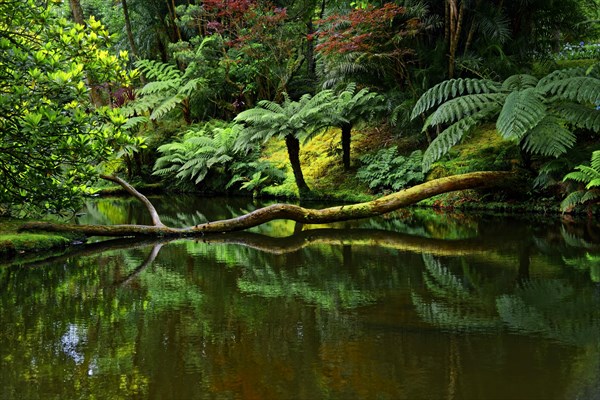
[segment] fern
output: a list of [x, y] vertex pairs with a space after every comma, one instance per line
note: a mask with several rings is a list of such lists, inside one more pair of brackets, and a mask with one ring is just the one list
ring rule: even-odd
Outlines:
[[546, 115], [546, 108], [540, 98], [533, 88], [528, 88], [521, 91], [515, 91], [509, 94], [506, 99], [498, 118], [496, 125], [499, 133], [506, 139], [516, 139], [520, 140], [525, 134], [537, 125]]
[[580, 205], [591, 205], [597, 203], [600, 198], [600, 150], [592, 152], [590, 166], [582, 165], [575, 167], [576, 171], [571, 172], [564, 176], [563, 181], [573, 181], [585, 186], [571, 193], [561, 202], [561, 210], [564, 212], [569, 211]]
[[490, 80], [466, 79], [453, 79], [439, 83], [424, 93], [415, 105], [411, 114], [411, 119], [414, 119], [418, 116], [429, 110], [433, 107], [443, 103], [449, 99], [458, 96], [456, 95], [470, 94], [495, 93], [499, 91], [500, 87], [497, 83]]
[[578, 104], [569, 102], [560, 104], [555, 108], [557, 112], [563, 119], [577, 127], [590, 130], [596, 132], [600, 132], [600, 110], [593, 108], [583, 107]]
[[424, 155], [423, 168], [426, 172], [436, 160], [445, 154], [467, 134], [471, 129], [497, 115], [496, 128], [503, 138], [518, 141], [524, 150], [530, 153], [557, 157], [565, 153], [576, 144], [576, 136], [569, 128], [573, 126], [600, 132], [600, 111], [595, 108], [600, 102], [600, 82], [594, 68], [588, 70], [578, 69], [556, 71], [539, 80], [531, 75], [513, 75], [501, 83], [485, 80], [467, 80], [455, 79], [443, 82], [428, 90], [417, 102], [411, 114], [413, 119], [434, 107], [438, 107], [425, 121], [423, 131], [433, 127], [443, 127], [451, 123], [430, 145]]
[[423, 131], [431, 126], [435, 126], [455, 122], [467, 116], [474, 114], [483, 109], [487, 109], [491, 106], [500, 106], [506, 95], [501, 93], [496, 93], [492, 94], [476, 94], [463, 96], [450, 100], [443, 104], [429, 117], [424, 125]]
[[600, 101], [600, 80], [593, 77], [585, 76], [579, 76], [577, 77], [572, 77], [561, 80], [551, 82], [541, 88], [543, 92], [549, 95], [554, 95], [563, 100], [575, 101], [579, 103], [584, 103], [595, 104]]
[[496, 113], [497, 109], [495, 106], [491, 106], [473, 115], [465, 117], [447, 128], [435, 138], [424, 153], [422, 168], [423, 172], [429, 171], [431, 165], [444, 155], [476, 126], [487, 118]]
[[547, 116], [531, 130], [529, 134], [524, 138], [523, 148], [531, 153], [557, 157], [567, 152], [576, 142], [576, 137], [572, 132], [564, 127], [562, 121], [554, 117]]
[[536, 87], [539, 81], [536, 77], [530, 75], [524, 74], [518, 74], [508, 77], [502, 84], [502, 90], [510, 92], [513, 91], [520, 91], [528, 88], [532, 88]]

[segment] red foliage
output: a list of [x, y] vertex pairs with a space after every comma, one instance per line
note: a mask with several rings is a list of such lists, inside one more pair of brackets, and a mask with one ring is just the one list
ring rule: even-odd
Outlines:
[[395, 20], [406, 13], [406, 8], [387, 2], [384, 6], [377, 8], [370, 6], [364, 9], [356, 9], [345, 15], [336, 14], [317, 22], [319, 29], [315, 34], [309, 36], [308, 40], [320, 39], [315, 49], [325, 54], [340, 54], [357, 51], [366, 52], [371, 52], [395, 36], [408, 34], [412, 25], [418, 24], [418, 20], [410, 20], [404, 24], [406, 29], [399, 29], [393, 25]]
[[219, 33], [229, 38], [228, 42], [231, 46], [238, 47], [242, 46], [246, 42], [255, 40], [259, 42], [266, 33], [283, 22], [287, 16], [286, 9], [277, 8], [263, 2], [260, 3], [255, 0], [204, 0], [203, 8], [204, 12], [203, 18], [207, 19], [206, 28], [209, 33]]

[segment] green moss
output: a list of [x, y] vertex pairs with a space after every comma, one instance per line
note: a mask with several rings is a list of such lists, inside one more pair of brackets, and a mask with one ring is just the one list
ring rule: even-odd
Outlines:
[[78, 238], [67, 235], [48, 234], [17, 232], [26, 221], [9, 219], [0, 219], [0, 257], [5, 257], [12, 256], [23, 253], [45, 251], [53, 249], [64, 248]]
[[454, 146], [447, 156], [440, 161], [435, 163], [427, 178], [429, 180], [452, 175], [478, 171], [510, 170], [519, 165], [520, 161], [519, 149], [517, 145], [502, 138], [492, 126], [484, 126], [470, 134], [461, 144]]

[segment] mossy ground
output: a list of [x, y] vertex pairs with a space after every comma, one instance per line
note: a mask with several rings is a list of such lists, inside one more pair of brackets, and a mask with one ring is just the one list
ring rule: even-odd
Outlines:
[[65, 248], [76, 239], [75, 238], [63, 235], [49, 234], [36, 234], [24, 232], [18, 232], [19, 228], [23, 225], [24, 221], [0, 218], [0, 259], [5, 258], [9, 258], [19, 254]]

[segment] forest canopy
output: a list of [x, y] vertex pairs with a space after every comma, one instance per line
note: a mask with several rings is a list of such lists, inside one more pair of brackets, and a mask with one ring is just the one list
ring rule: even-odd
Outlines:
[[[563, 203], [564, 211], [595, 203], [598, 167], [590, 155], [599, 149], [597, 135], [600, 130], [599, 29], [600, 7], [597, 0], [538, 1], [420, 0], [381, 2], [214, 0], [118, 0], [22, 1], [0, 0], [0, 199], [0, 214], [26, 215], [34, 211], [59, 212], [78, 209], [83, 197], [96, 191], [98, 174], [120, 174], [136, 182], [157, 183], [173, 191], [236, 192], [283, 197], [335, 197], [383, 194], [441, 176], [487, 170], [521, 170], [528, 179], [519, 196], [553, 198], [556, 205], [569, 193], [578, 192], [577, 201]], [[460, 144], [480, 140], [493, 144], [461, 160]], [[575, 168], [589, 175], [577, 174], [561, 179]]]

